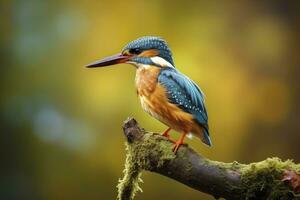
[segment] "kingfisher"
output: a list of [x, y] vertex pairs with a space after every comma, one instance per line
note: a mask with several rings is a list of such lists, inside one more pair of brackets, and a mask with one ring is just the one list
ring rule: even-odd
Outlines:
[[[136, 67], [135, 85], [143, 110], [164, 124], [169, 127], [162, 134], [174, 143], [172, 150], [175, 154], [184, 141], [185, 136], [190, 134], [200, 138], [203, 143], [209, 146], [212, 145], [209, 132], [208, 119], [207, 111], [205, 105], [204, 94], [196, 83], [178, 70], [175, 66], [170, 48], [165, 40], [160, 37], [148, 36], [144, 36], [129, 43], [122, 49], [121, 53], [99, 60], [88, 65], [86, 67], [90, 68], [110, 66], [117, 64], [126, 63], [131, 64]], [[177, 141], [170, 138], [169, 131], [173, 129], [181, 134]]]

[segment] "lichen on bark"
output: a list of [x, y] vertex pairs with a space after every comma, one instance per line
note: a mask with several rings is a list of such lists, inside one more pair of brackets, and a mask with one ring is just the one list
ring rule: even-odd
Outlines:
[[126, 146], [126, 153], [127, 151], [125, 164], [123, 172], [124, 173], [123, 178], [119, 180], [119, 184], [117, 186], [118, 190], [118, 194], [117, 199], [120, 200], [132, 200], [135, 196], [138, 191], [142, 192], [141, 187], [140, 189], [139, 183], [142, 182], [141, 175], [141, 169], [138, 165], [134, 160], [133, 152], [131, 147], [127, 143]]
[[[126, 159], [123, 178], [119, 182], [117, 186], [118, 190], [118, 195], [117, 199], [122, 200], [132, 200], [138, 191], [143, 192], [139, 185], [142, 181], [141, 176], [142, 170], [152, 170], [153, 166], [150, 162], [158, 164], [155, 167], [159, 168], [163, 163], [172, 159], [175, 158], [175, 154], [172, 151], [172, 144], [165, 142], [166, 139], [161, 137], [159, 138], [153, 138], [154, 133], [144, 133], [142, 140], [144, 142], [135, 141], [130, 143], [126, 142]], [[155, 160], [152, 159], [155, 158]]]
[[300, 199], [299, 185], [300, 164], [296, 164], [290, 160], [282, 161], [278, 158], [268, 158], [264, 161], [247, 164], [241, 164], [235, 161], [231, 163], [227, 163], [210, 160], [202, 156], [186, 145], [181, 146], [176, 155], [172, 151], [172, 147], [173, 143], [158, 134], [145, 131], [139, 127], [137, 122], [133, 119], [128, 119], [123, 126], [125, 136], [127, 140], [126, 145], [127, 152], [124, 173], [124, 177], [119, 181], [118, 188], [118, 200], [132, 200], [137, 192], [141, 191], [139, 184], [141, 181], [141, 174], [143, 170], [155, 172], [173, 179], [199, 191], [213, 195], [216, 199], [221, 197], [232, 200], [241, 199], [287, 200]]
[[256, 163], [252, 163], [248, 165], [244, 165], [240, 170], [242, 183], [241, 187], [243, 191], [243, 199], [261, 199], [272, 200], [276, 199], [285, 200], [295, 199], [300, 197], [299, 194], [297, 194], [282, 181], [283, 172], [286, 170], [290, 170], [298, 172], [300, 171], [300, 166], [289, 160], [283, 162], [279, 158], [275, 157], [276, 158], [267, 158], [266, 160]]

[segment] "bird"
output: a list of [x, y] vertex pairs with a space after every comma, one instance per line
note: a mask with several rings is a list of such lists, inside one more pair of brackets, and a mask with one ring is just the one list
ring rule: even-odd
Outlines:
[[[209, 131], [207, 111], [205, 105], [205, 98], [204, 94], [198, 85], [192, 80], [177, 69], [174, 63], [172, 53], [167, 43], [163, 38], [154, 36], [143, 36], [129, 43], [122, 49], [121, 53], [96, 61], [85, 66], [88, 68], [103, 67], [124, 63], [128, 63], [136, 67], [135, 83], [137, 94], [140, 100], [141, 105], [144, 111], [164, 124], [168, 127], [161, 135], [170, 139], [173, 143], [172, 151], [176, 154], [179, 148], [184, 142], [185, 136], [190, 135], [198, 137], [205, 145], [212, 146]], [[177, 141], [171, 139], [169, 133], [172, 129], [181, 134]]]

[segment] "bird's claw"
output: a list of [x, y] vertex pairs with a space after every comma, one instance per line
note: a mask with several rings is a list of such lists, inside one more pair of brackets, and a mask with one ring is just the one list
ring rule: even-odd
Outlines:
[[173, 149], [172, 149], [174, 153], [175, 154], [176, 154], [179, 148], [182, 144], [185, 144], [183, 142], [186, 135], [186, 133], [183, 133], [179, 139], [178, 142], [177, 140], [173, 146]]
[[175, 154], [176, 154], [179, 148], [183, 143], [181, 142], [175, 142], [175, 144], [173, 146], [172, 150], [174, 153]]
[[164, 132], [160, 135], [165, 137], [169, 139], [167, 140], [169, 140], [173, 143], [176, 143], [176, 141], [170, 137], [169, 132], [171, 129], [172, 128], [168, 128], [168, 129], [164, 131]]
[[174, 140], [175, 139], [170, 138], [169, 132], [171, 129], [172, 128], [168, 128], [168, 129], [164, 131], [161, 135], [162, 136], [166, 137], [170, 141], [173, 143], [174, 143], [172, 150], [174, 153], [175, 154], [176, 154], [179, 148], [183, 143], [184, 145], [183, 141], [186, 134], [186, 133], [183, 134], [178, 141]]
[[176, 140], [172, 139], [169, 135], [168, 138], [167, 136], [168, 140], [175, 144], [176, 142]]
[[165, 137], [169, 138], [169, 131], [172, 129], [170, 128], [169, 128], [165, 130], [161, 135]]

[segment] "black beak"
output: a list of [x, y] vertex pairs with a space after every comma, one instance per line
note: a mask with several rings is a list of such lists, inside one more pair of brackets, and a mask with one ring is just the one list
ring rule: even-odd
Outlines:
[[124, 63], [129, 60], [132, 56], [130, 55], [117, 54], [112, 56], [111, 56], [98, 61], [96, 61], [90, 64], [86, 65], [87, 69], [88, 68], [103, 67], [117, 64]]

